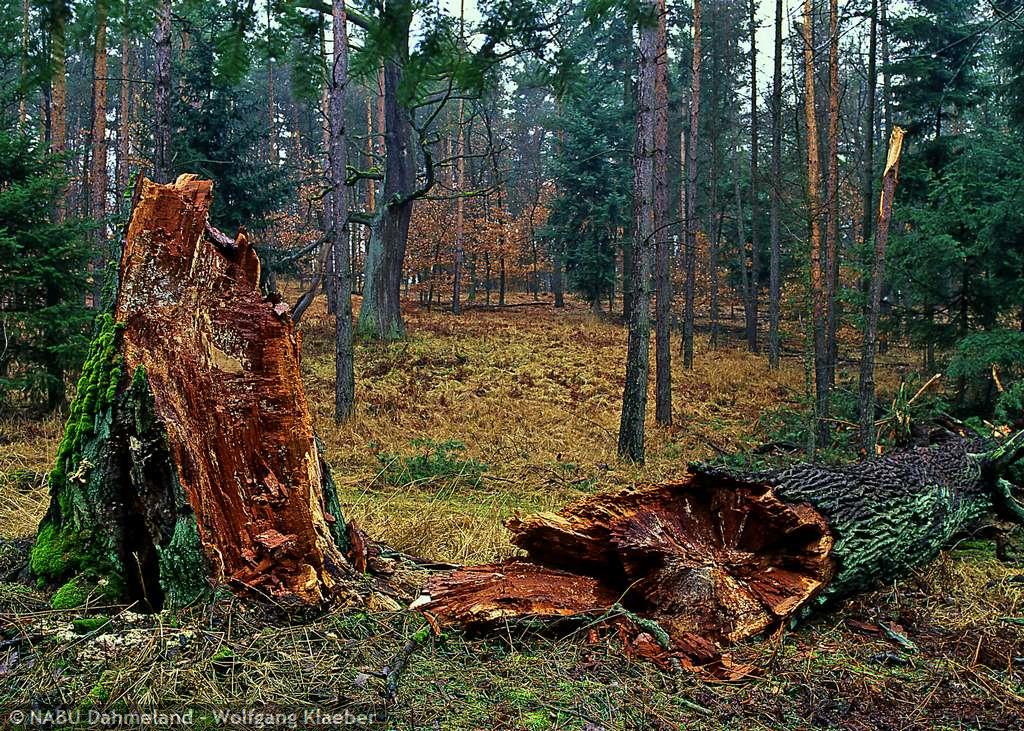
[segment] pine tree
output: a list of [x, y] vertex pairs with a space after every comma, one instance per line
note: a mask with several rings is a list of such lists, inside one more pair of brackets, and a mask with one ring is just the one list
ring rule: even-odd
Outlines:
[[222, 60], [218, 55], [216, 34], [197, 33], [191, 38], [191, 47], [180, 70], [182, 93], [173, 110], [178, 131], [171, 142], [172, 156], [171, 179], [182, 173], [195, 173], [215, 181], [215, 193], [212, 217], [214, 224], [232, 232], [242, 225], [258, 230], [269, 213], [278, 209], [291, 190], [289, 169], [269, 164], [261, 153], [268, 135], [266, 116], [262, 113], [251, 83], [228, 84], [217, 71]]
[[52, 212], [67, 186], [61, 157], [46, 153], [40, 144], [20, 133], [0, 130], [0, 290], [5, 294], [0, 300], [0, 397], [11, 402], [18, 395], [52, 409], [64, 403], [67, 373], [79, 367], [86, 351], [89, 315], [83, 305], [86, 286], [86, 266], [90, 252], [85, 225], [74, 220], [53, 221]]

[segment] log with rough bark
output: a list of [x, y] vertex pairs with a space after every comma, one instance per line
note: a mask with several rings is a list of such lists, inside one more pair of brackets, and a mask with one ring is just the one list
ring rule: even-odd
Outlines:
[[465, 568], [432, 580], [415, 606], [444, 622], [483, 629], [518, 619], [555, 620], [577, 615], [634, 616], [656, 623], [667, 639], [664, 649], [693, 665], [715, 662], [718, 648], [758, 635], [831, 599], [843, 597], [898, 578], [934, 558], [951, 539], [994, 509], [1022, 519], [1024, 512], [1000, 474], [1022, 452], [1024, 433], [987, 452], [980, 442], [959, 438], [842, 467], [804, 464], [773, 472], [743, 473], [695, 465], [684, 480], [632, 488], [590, 498], [559, 512], [512, 518], [507, 524], [514, 542], [527, 556], [492, 565]]
[[263, 298], [258, 287], [260, 263], [243, 230], [233, 240], [212, 228], [207, 221], [213, 183], [183, 175], [172, 185], [141, 182], [119, 269], [120, 281], [114, 313], [101, 317], [50, 479], [51, 501], [30, 556], [30, 569], [37, 578], [52, 584], [87, 581], [101, 585], [110, 597], [140, 601], [154, 608], [191, 602], [220, 587], [273, 599], [284, 605], [322, 605], [351, 594], [356, 573], [344, 554], [349, 541], [330, 476], [317, 445], [299, 373], [299, 340], [285, 304]]

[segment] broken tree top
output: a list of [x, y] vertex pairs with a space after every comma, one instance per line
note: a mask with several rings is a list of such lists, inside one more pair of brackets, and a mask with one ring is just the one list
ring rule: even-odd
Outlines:
[[999, 473], [1020, 454], [1022, 435], [993, 450], [983, 451], [980, 441], [955, 438], [939, 445], [904, 451], [843, 467], [804, 464], [773, 472], [743, 473], [694, 465], [686, 479], [594, 496], [557, 513], [543, 513], [507, 521], [513, 543], [526, 551], [526, 557], [484, 566], [469, 567], [432, 580], [415, 606], [445, 622], [487, 629], [518, 618], [553, 620], [581, 614], [628, 614], [654, 621], [663, 646], [656, 651], [692, 665], [715, 662], [720, 647], [757, 635], [822, 600], [844, 596], [895, 579], [935, 557], [956, 533], [967, 529], [994, 507], [1021, 517], [1021, 509]]
[[[286, 307], [264, 300], [259, 289], [260, 264], [243, 231], [232, 241], [208, 225], [213, 183], [183, 175], [171, 186], [144, 181], [128, 228], [113, 322], [94, 344], [51, 484], [53, 498], [33, 554], [33, 571], [55, 582], [82, 572], [91, 578], [113, 579], [117, 593], [159, 605], [167, 598], [184, 602], [218, 585], [308, 604], [334, 597], [350, 571], [343, 555], [344, 526], [326, 467], [319, 453], [300, 376], [298, 339]], [[99, 371], [105, 371], [96, 399], [82, 403]]]

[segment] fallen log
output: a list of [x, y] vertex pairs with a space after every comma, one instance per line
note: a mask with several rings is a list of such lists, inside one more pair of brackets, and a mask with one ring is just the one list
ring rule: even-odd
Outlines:
[[443, 622], [481, 630], [519, 619], [550, 621], [583, 614], [603, 615], [618, 605], [658, 624], [672, 645], [663, 649], [699, 666], [717, 660], [707, 647], [719, 648], [758, 635], [819, 605], [898, 578], [934, 558], [951, 539], [994, 509], [1024, 518], [1024, 512], [999, 474], [1022, 453], [1024, 433], [986, 452], [979, 441], [956, 438], [942, 444], [903, 451], [843, 467], [803, 464], [777, 471], [746, 473], [696, 465], [683, 480], [631, 488], [590, 498], [559, 512], [511, 518], [507, 523], [514, 544], [527, 552], [525, 557], [485, 566], [468, 567], [432, 579], [414, 606]]
[[213, 183], [183, 175], [172, 185], [144, 181], [132, 216], [119, 269], [119, 286], [114, 313], [101, 318], [49, 481], [51, 501], [30, 556], [30, 570], [41, 582], [97, 581], [111, 597], [139, 601], [153, 608], [194, 601], [219, 586], [306, 607], [336, 601], [352, 592], [357, 573], [344, 555], [349, 541], [329, 472], [317, 446], [299, 372], [299, 340], [286, 305], [262, 298], [258, 287], [260, 263], [243, 231], [232, 240], [207, 222]]

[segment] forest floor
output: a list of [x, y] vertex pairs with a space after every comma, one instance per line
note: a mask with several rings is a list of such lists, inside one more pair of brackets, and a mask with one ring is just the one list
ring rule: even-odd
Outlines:
[[[493, 638], [468, 638], [452, 631], [431, 640], [408, 660], [394, 701], [385, 708], [383, 673], [423, 622], [417, 615], [383, 609], [340, 611], [306, 622], [274, 627], [232, 600], [152, 616], [95, 604], [76, 610], [51, 610], [47, 594], [11, 581], [48, 500], [43, 485], [61, 430], [60, 419], [0, 422], [0, 582], [0, 649], [0, 729], [9, 709], [54, 706], [99, 710], [196, 708], [193, 728], [255, 728], [257, 723], [223, 724], [211, 709], [297, 712], [292, 728], [324, 728], [302, 713], [316, 707], [374, 727], [401, 729], [578, 729], [799, 729], [1024, 728], [1024, 573], [997, 560], [990, 540], [965, 540], [904, 581], [850, 601], [795, 628], [733, 649], [733, 661], [751, 668], [742, 682], [715, 683], [690, 673], [665, 674], [646, 662], [627, 660], [616, 639], [546, 638], [516, 630]], [[555, 509], [600, 489], [680, 475], [689, 461], [742, 451], [778, 437], [771, 424], [780, 410], [799, 408], [806, 385], [803, 359], [792, 357], [776, 373], [734, 341], [708, 352], [702, 337], [693, 372], [674, 369], [674, 427], [648, 429], [646, 466], [621, 465], [615, 458], [626, 330], [574, 303], [564, 312], [520, 298], [524, 305], [500, 310], [470, 307], [461, 317], [411, 306], [406, 313], [409, 338], [396, 344], [357, 346], [357, 414], [340, 428], [333, 423], [332, 321], [319, 309], [308, 314], [302, 330], [306, 392], [349, 519], [355, 519], [371, 536], [409, 553], [459, 563], [490, 561], [513, 553], [501, 522], [513, 513]], [[891, 389], [908, 354], [892, 353], [880, 379]]]

